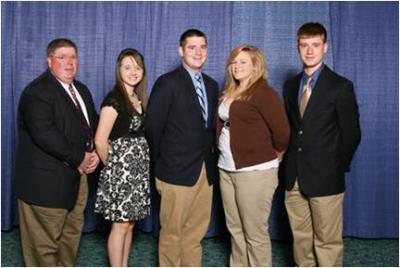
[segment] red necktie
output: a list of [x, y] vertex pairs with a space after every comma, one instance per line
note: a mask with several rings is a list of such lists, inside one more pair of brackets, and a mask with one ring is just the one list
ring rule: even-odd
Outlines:
[[78, 100], [74, 89], [71, 83], [69, 86], [69, 90], [72, 96], [73, 100], [75, 104], [75, 107], [80, 119], [83, 128], [84, 128], [86, 139], [85, 143], [86, 151], [89, 152], [93, 151], [94, 147], [93, 137], [93, 133], [84, 115], [81, 107]]

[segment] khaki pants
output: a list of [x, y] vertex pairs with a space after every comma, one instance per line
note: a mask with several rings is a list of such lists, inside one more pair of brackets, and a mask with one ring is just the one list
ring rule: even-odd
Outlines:
[[294, 257], [295, 261], [298, 266], [325, 266], [329, 267], [338, 266], [343, 266], [343, 241], [342, 237], [343, 229], [343, 203], [344, 193], [321, 197], [308, 198], [303, 195], [296, 180], [293, 190], [285, 192], [285, 203], [294, 239], [293, 245]]
[[80, 188], [77, 201], [73, 210], [69, 211], [65, 209], [51, 208], [27, 204], [23, 200], [18, 199], [21, 238], [23, 255], [26, 266], [74, 266], [78, 249], [82, 230], [84, 222], [84, 210], [86, 206], [88, 191], [87, 178], [84, 174], [81, 178]]
[[266, 170], [246, 172], [227, 172], [220, 169], [220, 187], [227, 227], [231, 235], [231, 243], [232, 251], [230, 257], [230, 266], [272, 266], [272, 256], [268, 222], [274, 193], [278, 185], [277, 168], [272, 168]]
[[160, 223], [161, 227], [159, 241], [159, 266], [201, 266], [202, 260], [202, 249], [201, 242], [208, 229], [211, 215], [212, 195], [212, 187], [208, 183], [204, 164], [203, 164], [200, 176], [195, 185], [190, 187], [170, 184], [162, 181], [156, 178], [156, 186], [157, 190], [161, 196], [160, 215]]

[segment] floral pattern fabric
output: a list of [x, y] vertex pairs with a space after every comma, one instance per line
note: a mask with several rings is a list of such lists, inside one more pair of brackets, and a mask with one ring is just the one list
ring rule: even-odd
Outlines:
[[150, 163], [149, 152], [149, 148], [146, 140], [142, 134], [144, 117], [134, 113], [131, 118], [129, 133], [110, 142], [109, 147], [108, 163], [101, 171], [97, 193], [97, 198], [95, 204], [95, 212], [101, 213], [106, 220], [117, 221], [130, 221], [144, 219], [150, 212], [150, 196], [149, 167]]

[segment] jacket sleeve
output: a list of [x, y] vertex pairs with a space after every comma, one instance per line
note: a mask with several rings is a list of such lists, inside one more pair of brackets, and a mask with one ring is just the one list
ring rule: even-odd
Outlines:
[[342, 165], [345, 172], [349, 172], [352, 158], [361, 140], [361, 131], [359, 121], [359, 114], [358, 107], [356, 99], [354, 92], [353, 84], [351, 82], [347, 82], [345, 86], [341, 89], [336, 102], [336, 107], [337, 117], [339, 129], [341, 136], [341, 143], [340, 148], [342, 160]]
[[152, 162], [156, 162], [158, 158], [160, 150], [160, 145], [164, 130], [166, 124], [167, 124], [170, 107], [172, 100], [172, 95], [173, 93], [171, 89], [168, 85], [171, 84], [163, 77], [159, 77], [155, 83], [152, 89], [147, 108], [145, 123], [145, 129], [146, 137], [150, 146], [151, 158]]
[[285, 109], [286, 113], [286, 115], [289, 115], [290, 113], [290, 109], [288, 97], [287, 86], [288, 88], [287, 82], [286, 82], [283, 87], [283, 90], [282, 95]]
[[257, 99], [257, 106], [265, 122], [269, 128], [272, 134], [272, 139], [275, 150], [280, 151], [286, 151], [289, 143], [290, 133], [290, 129], [284, 106], [278, 94], [272, 89], [263, 89], [263, 90]]
[[20, 115], [23, 123], [35, 144], [48, 154], [73, 167], [78, 167], [83, 159], [84, 157], [84, 149], [70, 143], [63, 133], [56, 127], [56, 119], [54, 113], [54, 108], [56, 104], [53, 96], [37, 94], [37, 92], [28, 92], [30, 93], [25, 93], [21, 96], [20, 105]]

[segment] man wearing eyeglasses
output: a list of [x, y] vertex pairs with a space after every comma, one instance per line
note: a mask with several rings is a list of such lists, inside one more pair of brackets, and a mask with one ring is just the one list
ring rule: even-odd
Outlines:
[[48, 70], [27, 85], [20, 98], [18, 116], [19, 146], [16, 159], [15, 172], [15, 187], [18, 200], [19, 215], [22, 249], [26, 266], [74, 266], [84, 221], [84, 211], [86, 204], [88, 192], [87, 175], [93, 173], [99, 163], [99, 159], [94, 149], [93, 136], [97, 122], [97, 116], [91, 94], [86, 86], [75, 79], [78, 68], [77, 46], [69, 39], [55, 39], [48, 44], [47, 51], [47, 58]]

